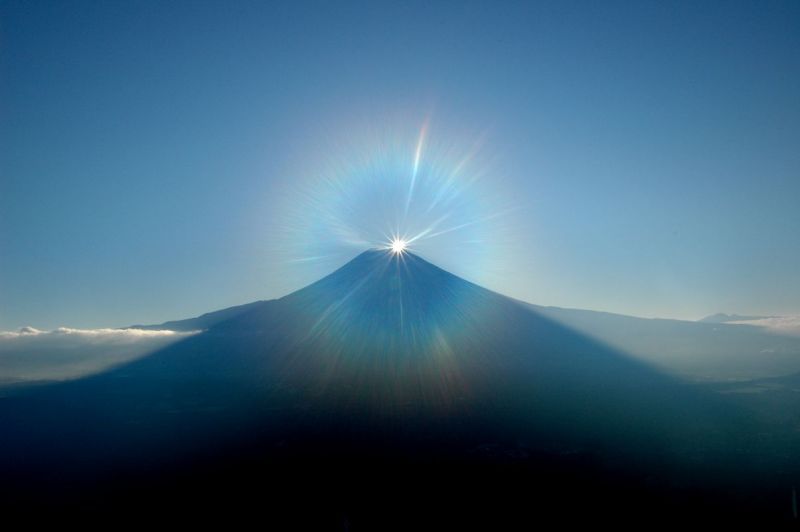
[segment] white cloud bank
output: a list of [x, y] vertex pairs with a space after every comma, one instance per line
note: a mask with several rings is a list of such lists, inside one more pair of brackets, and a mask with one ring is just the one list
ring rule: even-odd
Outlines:
[[74, 378], [97, 372], [151, 353], [169, 344], [196, 333], [167, 330], [125, 329], [79, 329], [63, 327], [48, 331], [26, 326], [16, 331], [0, 332], [0, 385], [24, 381], [53, 380], [62, 380]]
[[800, 316], [778, 316], [753, 320], [749, 320], [728, 322], [734, 324], [741, 324], [762, 327], [772, 332], [781, 334], [800, 335]]
[[178, 331], [166, 330], [122, 329], [103, 328], [99, 329], [79, 329], [62, 327], [49, 331], [44, 331], [28, 326], [13, 332], [0, 331], [0, 339], [32, 338], [33, 337], [48, 336], [62, 338], [66, 337], [81, 338], [92, 340], [124, 342], [134, 342], [144, 338], [157, 338], [178, 336], [187, 334]]

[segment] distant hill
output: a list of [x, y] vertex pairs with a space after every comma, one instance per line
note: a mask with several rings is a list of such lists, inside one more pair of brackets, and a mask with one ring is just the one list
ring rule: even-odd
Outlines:
[[723, 323], [743, 321], [747, 321], [770, 318], [775, 316], [750, 316], [734, 314], [716, 313], [717, 314], [709, 315], [697, 321], [707, 323]]
[[126, 328], [134, 329], [159, 330], [190, 331], [205, 330], [224, 321], [234, 318], [237, 316], [267, 303], [267, 301], [257, 301], [247, 304], [239, 305], [216, 311], [210, 312], [194, 318], [169, 321], [155, 325], [133, 325]]

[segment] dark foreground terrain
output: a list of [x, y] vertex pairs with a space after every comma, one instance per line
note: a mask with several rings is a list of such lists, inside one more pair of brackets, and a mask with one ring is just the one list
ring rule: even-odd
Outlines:
[[792, 496], [798, 470], [795, 433], [783, 423], [713, 390], [680, 383], [556, 322], [533, 308], [463, 281], [410, 254], [400, 257], [368, 251], [326, 278], [287, 297], [186, 321], [205, 331], [134, 362], [78, 381], [9, 390], [0, 400], [1, 514], [34, 522], [76, 519], [86, 523], [245, 523], [268, 529], [396, 530], [481, 528], [490, 530], [536, 528], [550, 523], [595, 525], [604, 521], [639, 527], [670, 522], [794, 527]]

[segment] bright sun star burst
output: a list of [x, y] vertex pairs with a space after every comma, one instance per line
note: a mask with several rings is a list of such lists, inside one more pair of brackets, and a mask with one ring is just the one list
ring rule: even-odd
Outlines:
[[407, 241], [397, 238], [392, 240], [390, 247], [391, 251], [396, 254], [401, 254], [406, 250], [407, 246]]

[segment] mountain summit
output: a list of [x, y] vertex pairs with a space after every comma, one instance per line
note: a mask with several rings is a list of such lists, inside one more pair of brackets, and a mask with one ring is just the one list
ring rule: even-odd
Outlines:
[[455, 332], [454, 328], [468, 326], [467, 321], [480, 319], [484, 304], [497, 295], [461, 279], [408, 252], [397, 254], [390, 251], [373, 250], [364, 252], [327, 277], [285, 297], [248, 312], [219, 326], [226, 329], [258, 330], [275, 318], [269, 314], [269, 307], [279, 307], [294, 323], [293, 329], [299, 332], [302, 328], [309, 338], [324, 337], [324, 341], [349, 342], [352, 349], [363, 343], [378, 349], [420, 350], [428, 347], [433, 335]]

